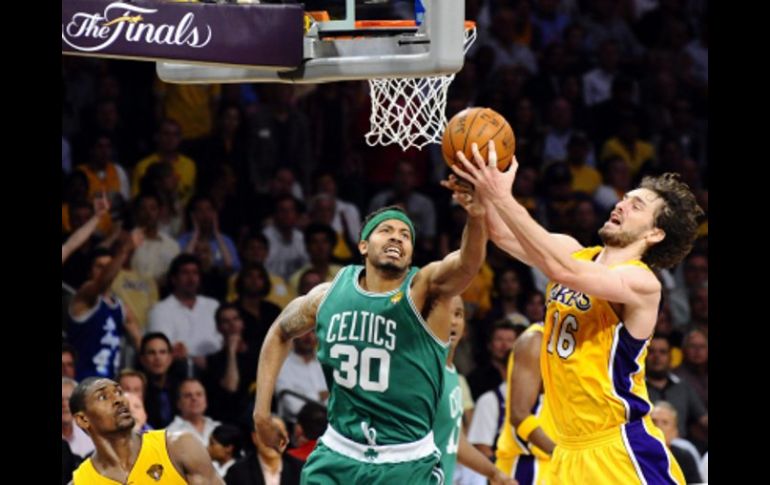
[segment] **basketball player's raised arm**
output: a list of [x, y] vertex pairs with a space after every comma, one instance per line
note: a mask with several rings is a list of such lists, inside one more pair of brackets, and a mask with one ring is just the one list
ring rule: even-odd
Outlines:
[[109, 288], [121, 269], [130, 252], [142, 242], [141, 236], [132, 234], [130, 236], [123, 234], [120, 239], [119, 248], [107, 267], [101, 272], [96, 280], [89, 281], [79, 288], [73, 299], [71, 304], [72, 314], [76, 317], [83, 314], [88, 311], [96, 304], [98, 297], [102, 294]]
[[460, 249], [449, 254], [442, 260], [425, 266], [421, 271], [429, 286], [429, 293], [449, 297], [458, 295], [464, 291], [478, 273], [486, 257], [487, 229], [484, 219], [484, 208], [477, 195], [470, 192], [461, 193], [455, 192], [452, 197], [467, 211], [467, 218], [462, 237]]
[[510, 382], [508, 386], [508, 396], [511, 414], [510, 418], [512, 430], [521, 438], [533, 444], [548, 454], [552, 453], [555, 445], [551, 438], [547, 435], [539, 425], [532, 430], [526, 430], [526, 438], [519, 435], [519, 426], [532, 415], [532, 410], [536, 402], [542, 386], [542, 379], [540, 371], [540, 347], [542, 340], [542, 332], [526, 332], [517, 339], [513, 348], [514, 363]]
[[331, 286], [331, 283], [322, 283], [313, 288], [308, 294], [294, 299], [287, 305], [271, 326], [264, 341], [261, 349], [258, 363], [256, 389], [256, 402], [253, 415], [256, 430], [264, 442], [281, 453], [288, 443], [288, 437], [279, 429], [275, 426], [270, 418], [271, 412], [271, 404], [277, 378], [281, 368], [289, 354], [292, 340], [306, 333], [316, 326], [316, 315], [318, 307]]
[[88, 239], [95, 231], [102, 217], [109, 212], [110, 205], [105, 192], [102, 192], [102, 194], [94, 199], [94, 215], [82, 226], [72, 233], [65, 243], [62, 246], [62, 264], [66, 261], [72, 253], [85, 243]]
[[[462, 168], [457, 164], [452, 167], [457, 174], [473, 183], [476, 190], [494, 206], [504, 223], [511, 231], [533, 265], [554, 281], [577, 291], [590, 294], [613, 302], [632, 305], [649, 303], [659, 296], [660, 284], [652, 273], [639, 267], [625, 266], [614, 268], [588, 261], [579, 261], [571, 257], [572, 253], [582, 247], [569, 236], [555, 237], [536, 222], [525, 208], [512, 197], [511, 190], [518, 165], [515, 156], [508, 171], [500, 172], [496, 167], [468, 161], [465, 157], [458, 154]], [[489, 158], [496, 160], [493, 144], [489, 150]]]
[[173, 464], [190, 485], [221, 484], [225, 483], [216, 471], [213, 465], [210, 457], [206, 449], [197, 438], [186, 432], [178, 433], [167, 433], [167, 444], [169, 457]]

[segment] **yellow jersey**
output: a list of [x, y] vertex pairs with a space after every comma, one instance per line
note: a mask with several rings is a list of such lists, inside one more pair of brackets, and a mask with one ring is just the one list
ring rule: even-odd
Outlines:
[[[551, 281], [546, 290], [546, 312], [544, 333], [540, 357], [543, 382], [558, 441], [560, 436], [571, 438], [589, 435], [638, 420], [650, 413], [652, 407], [649, 400], [643, 372], [648, 340], [635, 339], [627, 330], [608, 301], [575, 291]], [[600, 253], [601, 246], [581, 249], [572, 255], [575, 259], [591, 261]], [[622, 264], [649, 268], [640, 261], [630, 261]]]
[[[645, 382], [644, 366], [649, 339], [637, 339], [631, 335], [608, 301], [573, 290], [552, 281], [547, 287], [545, 325], [540, 360], [547, 407], [554, 422], [556, 447], [549, 465], [549, 482], [554, 483], [590, 483], [599, 485], [625, 483], [685, 484], [681, 470], [665, 444], [664, 434], [653, 424], [649, 415], [652, 409]], [[574, 252], [572, 258], [591, 262], [600, 252], [602, 247], [590, 247]], [[650, 270], [642, 261], [632, 260], [614, 266], [633, 265]]]
[[[508, 359], [506, 380], [509, 393], [506, 397], [505, 404], [505, 416], [496, 445], [496, 466], [508, 476], [516, 478], [521, 485], [539, 483], [546, 483], [547, 463], [550, 459], [550, 455], [517, 435], [511, 424], [511, 403], [509, 398], [514, 361], [514, 352], [512, 351]], [[530, 412], [539, 418], [541, 428], [550, 438], [554, 439], [553, 425], [545, 403], [545, 394], [541, 393]], [[542, 334], [544, 330], [543, 325], [538, 322], [529, 326], [525, 332], [538, 332]]]
[[[186, 480], [181, 476], [170, 460], [166, 444], [166, 430], [147, 431], [142, 436], [142, 442], [140, 451], [125, 483], [133, 485], [168, 485], [187, 484]], [[92, 463], [91, 458], [87, 458], [73, 474], [73, 485], [112, 485], [120, 483], [103, 476], [97, 472]]]

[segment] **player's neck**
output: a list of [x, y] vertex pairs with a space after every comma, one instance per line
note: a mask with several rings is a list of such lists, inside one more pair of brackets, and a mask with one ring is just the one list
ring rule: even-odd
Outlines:
[[643, 252], [643, 242], [633, 243], [623, 248], [605, 245], [597, 257], [596, 262], [608, 266], [623, 263], [634, 260], [641, 260]]
[[402, 283], [406, 274], [406, 271], [397, 273], [379, 269], [367, 264], [363, 276], [360, 280], [359, 283], [364, 290], [373, 293], [384, 293], [389, 292], [399, 287]]
[[446, 362], [446, 366], [450, 368], [454, 368], [454, 359], [456, 352], [457, 345], [451, 345], [448, 353]]
[[141, 437], [133, 432], [133, 430], [128, 430], [128, 432], [123, 432], [106, 436], [92, 436], [96, 451], [92, 460], [104, 467], [119, 467], [129, 473], [135, 461], [141, 447]]

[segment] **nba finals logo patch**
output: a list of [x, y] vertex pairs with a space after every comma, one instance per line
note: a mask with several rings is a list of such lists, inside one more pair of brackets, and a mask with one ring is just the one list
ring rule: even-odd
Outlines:
[[146, 472], [148, 476], [149, 476], [156, 481], [160, 481], [161, 478], [163, 473], [163, 466], [159, 464], [153, 464]]
[[402, 299], [403, 295], [403, 291], [400, 291], [393, 296], [392, 296], [390, 300], [392, 304], [396, 304], [397, 303]]

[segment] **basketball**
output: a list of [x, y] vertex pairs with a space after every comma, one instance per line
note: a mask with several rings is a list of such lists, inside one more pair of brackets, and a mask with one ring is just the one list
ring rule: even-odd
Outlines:
[[449, 121], [442, 138], [442, 153], [445, 161], [450, 167], [459, 161], [455, 155], [457, 151], [463, 152], [468, 160], [473, 160], [472, 143], [477, 143], [481, 156], [486, 159], [489, 139], [494, 140], [498, 161], [498, 170], [505, 171], [510, 166], [515, 148], [515, 138], [512, 128], [502, 115], [489, 108], [474, 107], [466, 109], [458, 113]]

